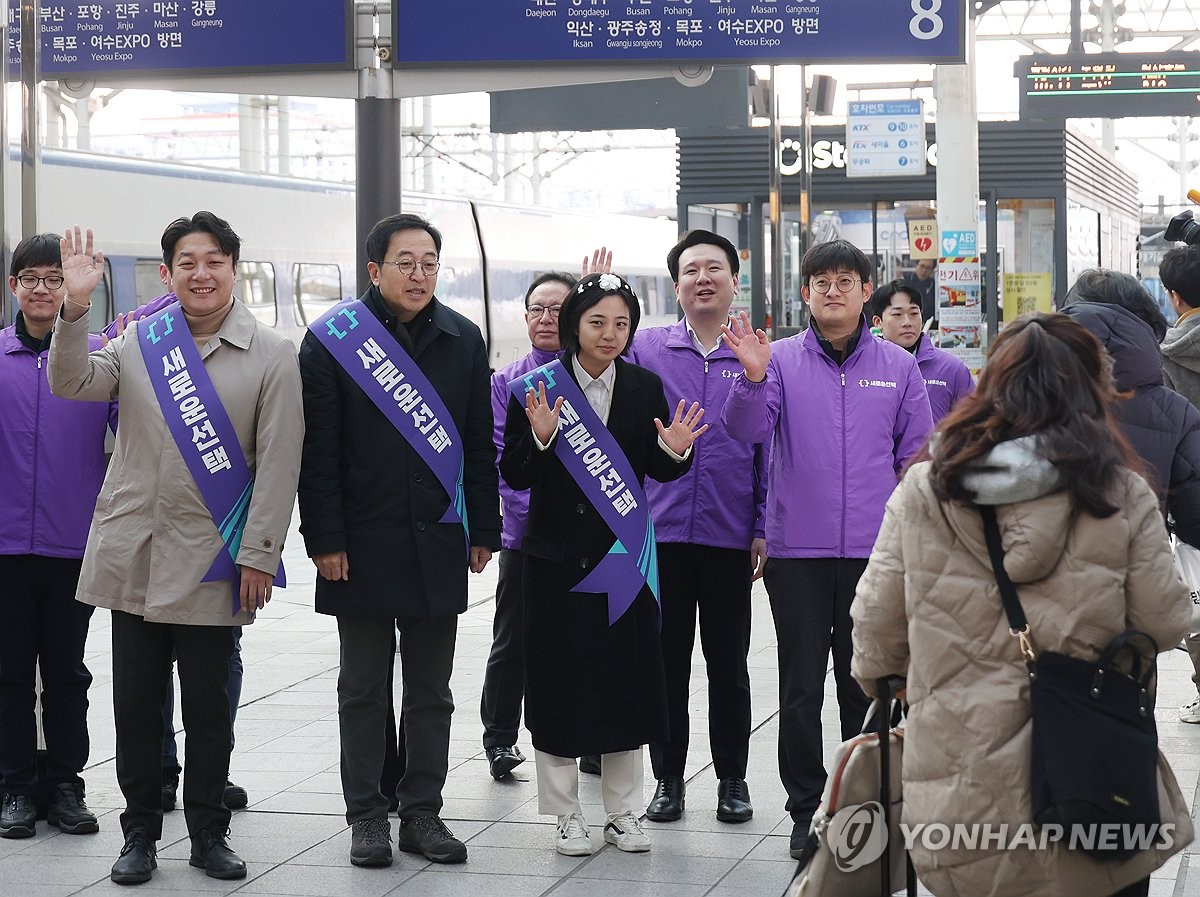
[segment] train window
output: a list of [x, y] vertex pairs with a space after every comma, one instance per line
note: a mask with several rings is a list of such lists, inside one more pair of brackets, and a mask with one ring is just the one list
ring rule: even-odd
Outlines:
[[243, 303], [254, 315], [258, 320], [274, 328], [277, 322], [277, 315], [274, 265], [264, 262], [240, 261], [238, 267], [238, 281], [236, 293]]
[[89, 331], [98, 332], [104, 329], [114, 318], [112, 303], [112, 268], [109, 259], [104, 260], [104, 275], [93, 291], [91, 298], [91, 307], [89, 313]]
[[293, 267], [294, 293], [298, 321], [306, 326], [342, 299], [341, 274], [339, 266], [335, 264], [296, 263]]
[[138, 306], [145, 304], [169, 291], [169, 286], [164, 283], [160, 273], [161, 265], [161, 259], [154, 259], [140, 258], [135, 260], [135, 279], [136, 301]]

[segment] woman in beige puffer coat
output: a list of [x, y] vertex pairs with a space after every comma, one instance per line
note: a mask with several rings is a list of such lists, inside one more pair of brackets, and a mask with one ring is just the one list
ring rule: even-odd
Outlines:
[[[1163, 651], [1178, 645], [1191, 620], [1188, 590], [1176, 574], [1156, 495], [1137, 472], [1134, 457], [1107, 412], [1116, 397], [1105, 354], [1090, 333], [1063, 315], [1026, 315], [996, 339], [977, 392], [942, 422], [923, 461], [913, 465], [890, 500], [881, 530], [853, 605], [854, 675], [870, 694], [877, 676], [906, 674], [909, 708], [903, 767], [905, 824], [966, 823], [1008, 825], [1007, 845], [1020, 825], [1033, 822], [1029, 786], [1031, 722], [1028, 675], [1016, 639], [1011, 637], [984, 539], [979, 505], [997, 505], [1007, 572], [1016, 585], [1036, 649], [1095, 659], [1112, 638], [1129, 627], [1147, 632]], [[1173, 773], [1160, 754], [1159, 803], [1162, 822], [1175, 824], [1167, 846], [1142, 852], [1126, 862], [1103, 862], [1061, 843], [1000, 849], [995, 845], [930, 849], [940, 839], [916, 837], [910, 852], [919, 877], [936, 897], [1134, 897], [1147, 894], [1149, 874], [1192, 841], [1192, 821]]]

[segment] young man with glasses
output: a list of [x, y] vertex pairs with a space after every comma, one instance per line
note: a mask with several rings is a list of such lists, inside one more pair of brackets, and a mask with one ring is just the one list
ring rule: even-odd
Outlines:
[[[4, 609], [5, 646], [0, 651], [0, 838], [26, 838], [35, 836], [39, 805], [51, 825], [69, 834], [96, 833], [99, 821], [85, 804], [82, 772], [88, 761], [87, 694], [92, 678], [84, 662], [84, 649], [93, 607], [75, 600], [89, 524], [105, 473], [105, 439], [115, 407], [106, 402], [75, 403], [50, 395], [47, 360], [54, 321], [66, 297], [58, 234], [39, 234], [22, 241], [14, 251], [8, 284], [19, 305], [14, 324], [0, 331], [0, 467], [5, 473], [6, 487], [0, 495], [0, 604]], [[40, 664], [42, 683], [42, 719], [46, 743], [45, 775], [38, 779], [35, 672]], [[99, 348], [100, 339], [92, 336], [91, 348]]]
[[382, 867], [392, 863], [389, 797], [381, 789], [395, 632], [399, 632], [406, 767], [396, 790], [400, 822], [398, 846], [438, 864], [465, 862], [468, 850], [441, 820], [454, 705], [450, 687], [458, 617], [467, 608], [467, 572], [480, 573], [500, 545], [500, 519], [487, 350], [479, 327], [435, 298], [442, 234], [428, 221], [410, 213], [385, 217], [373, 227], [365, 242], [371, 286], [356, 302], [334, 308], [311, 325], [300, 350], [306, 424], [299, 496], [301, 532], [318, 572], [315, 610], [337, 618], [341, 649], [338, 693], [342, 783], [347, 821], [352, 827], [351, 864]]
[[790, 850], [798, 858], [807, 843], [810, 823], [824, 788], [821, 715], [828, 658], [832, 648], [843, 741], [859, 733], [869, 702], [851, 675], [851, 603], [880, 526], [885, 505], [906, 463], [921, 447], [933, 425], [924, 382], [914, 357], [896, 345], [872, 337], [862, 310], [872, 291], [870, 262], [862, 252], [845, 240], [814, 245], [802, 258], [802, 296], [812, 314], [809, 329], [773, 344], [762, 330], [754, 331], [744, 313], [723, 333], [744, 368], [734, 383], [720, 419], [734, 437], [747, 442], [771, 441], [766, 530], [768, 560], [764, 576], [777, 632], [780, 683], [779, 768], [793, 822]]

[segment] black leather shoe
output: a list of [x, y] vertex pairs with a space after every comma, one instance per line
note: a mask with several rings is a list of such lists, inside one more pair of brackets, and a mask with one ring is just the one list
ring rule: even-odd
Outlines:
[[744, 779], [732, 778], [725, 778], [720, 781], [718, 788], [718, 801], [716, 815], [719, 821], [730, 823], [743, 823], [750, 820], [753, 815], [753, 809], [747, 784]]
[[805, 820], [794, 822], [790, 838], [789, 849], [790, 856], [794, 859], [799, 860], [804, 859], [810, 855], [816, 844], [815, 836], [810, 840], [811, 817]]
[[646, 811], [646, 818], [656, 822], [668, 822], [680, 820], [684, 808], [685, 796], [685, 784], [683, 778], [679, 776], [667, 776], [658, 781], [654, 795]]
[[163, 770], [161, 784], [161, 804], [164, 812], [170, 812], [176, 809], [177, 803], [177, 796], [179, 784], [179, 774]]
[[419, 816], [408, 819], [402, 819], [397, 840], [398, 848], [406, 852], [422, 854], [428, 861], [445, 864], [465, 862], [467, 858], [467, 848], [446, 826], [439, 816]]
[[31, 797], [24, 795], [3, 794], [0, 809], [0, 837], [13, 839], [33, 837], [36, 832], [36, 819], [37, 813], [34, 801]]
[[126, 840], [119, 857], [112, 867], [110, 878], [116, 884], [138, 884], [151, 880], [152, 872], [157, 866], [155, 856], [155, 844], [149, 837], [147, 831], [141, 828], [133, 828], [126, 835]]
[[599, 755], [585, 755], [580, 757], [579, 764], [579, 769], [580, 773], [594, 775], [601, 775], [602, 769], [601, 759]]
[[246, 863], [226, 845], [227, 834], [203, 829], [193, 837], [189, 865], [204, 869], [207, 876], [217, 879], [230, 880], [245, 878], [247, 871]]
[[84, 790], [82, 785], [75, 783], [60, 783], [55, 787], [47, 813], [48, 824], [58, 827], [60, 831], [70, 834], [89, 834], [98, 832], [99, 828], [97, 817], [89, 809], [84, 801]]
[[500, 780], [509, 776], [512, 770], [527, 759], [515, 745], [494, 747], [485, 749], [489, 764], [490, 773], [494, 779]]
[[248, 796], [246, 789], [227, 780], [223, 793], [223, 802], [227, 809], [232, 810], [240, 810], [245, 808], [248, 804]]

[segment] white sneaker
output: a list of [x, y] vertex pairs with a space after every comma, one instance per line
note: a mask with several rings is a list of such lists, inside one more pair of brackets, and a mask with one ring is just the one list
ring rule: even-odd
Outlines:
[[595, 851], [590, 839], [586, 823], [581, 815], [576, 812], [559, 817], [555, 841], [555, 848], [558, 853], [567, 856], [589, 856]]
[[1200, 722], [1200, 695], [1195, 700], [1181, 707], [1178, 712], [1178, 717], [1181, 722], [1195, 724]]
[[624, 852], [645, 852], [651, 849], [651, 841], [641, 828], [637, 816], [628, 811], [619, 814], [610, 815], [604, 829], [604, 838], [606, 842], [614, 845]]

